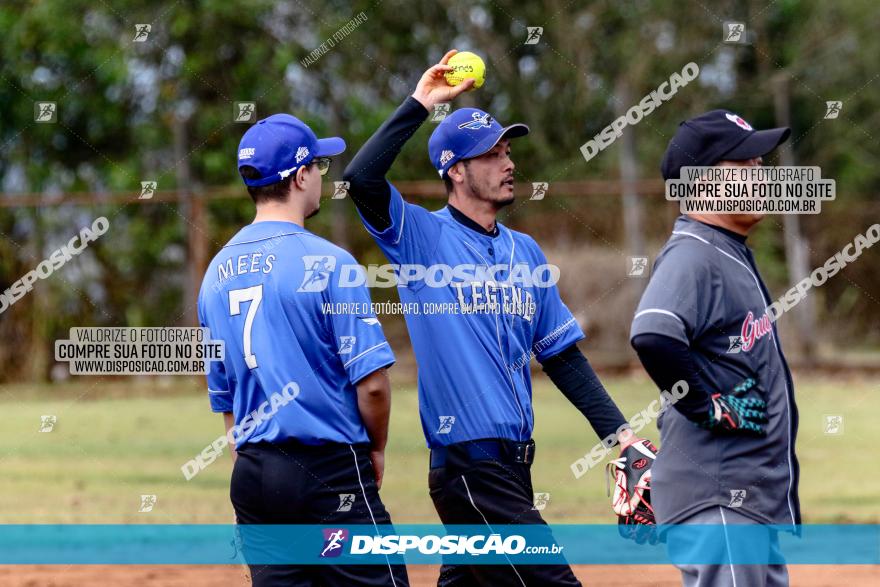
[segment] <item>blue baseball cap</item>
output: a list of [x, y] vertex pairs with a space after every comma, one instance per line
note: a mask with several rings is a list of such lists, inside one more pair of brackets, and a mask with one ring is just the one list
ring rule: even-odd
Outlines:
[[661, 165], [661, 169], [664, 179], [679, 179], [681, 167], [690, 166], [711, 166], [723, 160], [740, 161], [766, 156], [790, 137], [790, 129], [785, 127], [763, 130], [754, 130], [751, 125], [738, 115], [729, 111], [720, 109], [711, 111], [681, 123], [675, 135], [670, 141]]
[[448, 115], [439, 124], [430, 137], [428, 144], [429, 157], [441, 176], [444, 177], [449, 168], [458, 161], [480, 156], [492, 149], [503, 138], [514, 138], [523, 136], [529, 133], [529, 126], [519, 123], [504, 127], [488, 113], [476, 108], [461, 108]]
[[261, 174], [259, 179], [243, 179], [247, 186], [258, 187], [276, 183], [286, 178], [300, 167], [309, 164], [314, 158], [334, 156], [343, 152], [346, 147], [344, 140], [338, 137], [318, 139], [314, 132], [304, 122], [289, 114], [275, 114], [259, 121], [251, 126], [243, 136], [239, 144], [237, 161], [239, 170], [244, 166], [252, 166]]

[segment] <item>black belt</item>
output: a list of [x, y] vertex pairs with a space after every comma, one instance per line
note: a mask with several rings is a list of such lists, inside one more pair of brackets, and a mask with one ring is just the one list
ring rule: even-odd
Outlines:
[[531, 465], [534, 459], [535, 449], [535, 440], [520, 442], [504, 439], [484, 439], [457, 443], [432, 449], [430, 455], [430, 469], [444, 467], [451, 453], [458, 457], [473, 461], [497, 461], [511, 463]]

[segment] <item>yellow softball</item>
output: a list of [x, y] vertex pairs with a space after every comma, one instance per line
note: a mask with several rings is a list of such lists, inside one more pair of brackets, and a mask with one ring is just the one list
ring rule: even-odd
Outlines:
[[465, 51], [457, 53], [450, 58], [447, 64], [454, 69], [446, 73], [445, 78], [447, 82], [450, 86], [455, 86], [470, 78], [476, 79], [471, 89], [481, 88], [485, 80], [485, 63], [479, 56], [474, 53]]

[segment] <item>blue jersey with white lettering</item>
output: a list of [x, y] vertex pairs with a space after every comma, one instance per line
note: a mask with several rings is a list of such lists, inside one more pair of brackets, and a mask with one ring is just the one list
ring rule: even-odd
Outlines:
[[[356, 383], [365, 376], [394, 362], [394, 357], [372, 308], [368, 291], [364, 286], [339, 287], [338, 268], [356, 263], [349, 253], [292, 222], [258, 222], [244, 227], [220, 251], [208, 267], [199, 295], [198, 312], [201, 325], [210, 329], [211, 338], [225, 341], [225, 360], [212, 362], [207, 376], [211, 408], [216, 412], [233, 412], [240, 434], [233, 434], [237, 444], [294, 439], [306, 444], [369, 442], [357, 404]], [[344, 304], [351, 312], [327, 311], [334, 304]]]
[[[585, 337], [572, 314], [562, 301], [543, 252], [532, 238], [499, 224], [495, 237], [473, 230], [453, 218], [448, 208], [432, 212], [404, 201], [397, 189], [391, 186], [390, 227], [378, 233], [364, 219], [364, 224], [392, 264], [400, 265], [401, 282], [398, 288], [418, 366], [418, 381], [421, 422], [429, 448], [482, 438], [500, 438], [521, 441], [530, 440], [533, 429], [532, 391], [529, 363], [533, 355], [543, 361]], [[428, 269], [423, 277], [417, 274], [417, 265]]]

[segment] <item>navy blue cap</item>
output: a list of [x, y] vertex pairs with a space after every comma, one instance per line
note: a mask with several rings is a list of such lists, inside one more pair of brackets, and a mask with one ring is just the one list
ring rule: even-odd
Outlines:
[[516, 138], [528, 134], [530, 128], [524, 124], [518, 123], [504, 127], [491, 115], [479, 109], [473, 108], [461, 108], [447, 115], [432, 133], [428, 143], [429, 157], [442, 178], [450, 167], [461, 160], [477, 157], [489, 151], [503, 138]]
[[344, 151], [346, 147], [344, 140], [338, 137], [318, 139], [314, 132], [304, 122], [289, 114], [275, 114], [259, 121], [251, 126], [241, 139], [238, 150], [238, 168], [245, 166], [253, 166], [261, 174], [259, 179], [243, 179], [246, 186], [257, 187], [276, 183], [286, 178], [300, 167], [308, 164], [316, 157], [325, 157], [338, 155]]
[[756, 131], [742, 118], [736, 114], [726, 110], [719, 109], [711, 111], [681, 123], [675, 135], [670, 141], [661, 164], [661, 169], [664, 179], [679, 179], [681, 166], [711, 166], [723, 160], [740, 161], [767, 155], [785, 141], [790, 135], [790, 128], [776, 128]]

